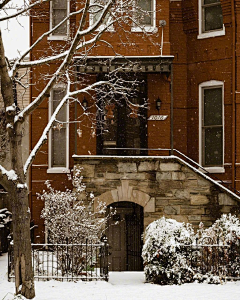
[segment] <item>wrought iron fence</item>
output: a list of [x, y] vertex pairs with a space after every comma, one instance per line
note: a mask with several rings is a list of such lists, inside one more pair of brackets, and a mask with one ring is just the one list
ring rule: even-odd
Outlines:
[[191, 267], [195, 274], [208, 275], [215, 275], [225, 279], [240, 279], [240, 248], [239, 241], [231, 242], [224, 242], [218, 238], [215, 242], [211, 237], [205, 237], [199, 241], [197, 238], [193, 243], [192, 241], [188, 244], [181, 244], [181, 248], [182, 254], [186, 257], [189, 267]]
[[[32, 261], [34, 273], [34, 278], [37, 280], [47, 280], [54, 279], [62, 281], [85, 280], [85, 281], [96, 280], [103, 280], [108, 281], [108, 246], [107, 239], [104, 239], [104, 241], [97, 244], [86, 240], [85, 243], [79, 244], [69, 243], [67, 240], [66, 243], [42, 244], [32, 244]], [[14, 271], [13, 243], [10, 243], [8, 255], [8, 276], [9, 282], [15, 278]]]

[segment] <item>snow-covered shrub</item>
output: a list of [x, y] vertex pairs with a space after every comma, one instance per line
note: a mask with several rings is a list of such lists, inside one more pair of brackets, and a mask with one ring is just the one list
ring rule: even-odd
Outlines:
[[3, 226], [8, 224], [12, 222], [12, 213], [6, 208], [2, 208], [4, 209], [0, 209], [0, 225], [2, 225]]
[[202, 257], [201, 268], [204, 267], [204, 269], [208, 271], [208, 278], [212, 277], [211, 281], [209, 278], [209, 283], [216, 283], [216, 277], [213, 277], [217, 275], [223, 280], [227, 277], [234, 277], [240, 275], [240, 259], [239, 255], [240, 247], [240, 220], [236, 216], [229, 214], [230, 215], [223, 214], [220, 219], [216, 220], [212, 226], [206, 229], [204, 229], [201, 225], [197, 235], [199, 239], [198, 243], [204, 245], [216, 245], [214, 246], [208, 246], [202, 247], [201, 256]]
[[[47, 190], [40, 195], [37, 196], [45, 202], [45, 206], [41, 214], [48, 233], [48, 243], [59, 244], [79, 244], [86, 243], [86, 239], [90, 243], [99, 243], [104, 231], [108, 217], [106, 214], [106, 205], [101, 202], [98, 203], [96, 211], [93, 212], [94, 195], [91, 193], [89, 196], [90, 200], [87, 200], [85, 190], [85, 186], [82, 182], [81, 169], [74, 167], [73, 174], [69, 179], [72, 180], [73, 190], [66, 189], [65, 191], [54, 190], [49, 181], [46, 182]], [[87, 250], [83, 246], [80, 256], [79, 248], [75, 247], [71, 253], [73, 255], [69, 258], [69, 252], [65, 251], [59, 251], [58, 256], [58, 260], [61, 259], [61, 267], [62, 273], [72, 272], [73, 273], [78, 273], [86, 267], [88, 260], [91, 260], [90, 253], [86, 254]]]
[[186, 282], [191, 282], [194, 274], [188, 261], [189, 257], [188, 252], [185, 247], [182, 247], [183, 244], [191, 244], [194, 233], [191, 224], [180, 223], [175, 220], [162, 217], [162, 218], [151, 223], [146, 229], [144, 236], [144, 244], [142, 254], [144, 265], [144, 269], [147, 281], [162, 284], [180, 284]]
[[7, 252], [8, 250], [8, 236], [10, 233], [10, 227], [12, 220], [12, 213], [6, 208], [2, 208], [4, 209], [0, 209], [0, 231], [1, 229], [0, 236], [0, 253], [3, 252]]
[[216, 220], [212, 226], [206, 229], [199, 230], [198, 234], [200, 238], [200, 241], [206, 237], [210, 237], [213, 241], [215, 243], [219, 242], [220, 244], [233, 243], [239, 243], [240, 235], [240, 221], [236, 216], [229, 214], [228, 215], [224, 214], [219, 218], [221, 219]]

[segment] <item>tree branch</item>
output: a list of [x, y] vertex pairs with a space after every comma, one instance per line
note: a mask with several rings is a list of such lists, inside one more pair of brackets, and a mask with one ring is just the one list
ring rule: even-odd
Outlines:
[[26, 175], [28, 170], [32, 163], [36, 155], [39, 151], [43, 144], [47, 141], [48, 137], [48, 134], [53, 125], [53, 124], [56, 120], [57, 115], [63, 106], [68, 100], [70, 98], [82, 93], [87, 93], [95, 88], [104, 84], [107, 85], [113, 85], [107, 81], [101, 81], [94, 83], [91, 85], [80, 90], [72, 92], [70, 92], [70, 80], [68, 80], [68, 85], [67, 92], [65, 96], [61, 101], [55, 110], [51, 117], [40, 138], [37, 143], [34, 147], [29, 156], [24, 166], [24, 174]]
[[36, 5], [45, 3], [50, 1], [52, 0], [39, 0], [31, 4], [27, 7], [23, 9], [18, 11], [17, 13], [10, 15], [0, 18], [0, 22], [3, 21], [5, 21], [16, 17], [23, 14], [29, 10], [35, 7]]
[[[82, 9], [80, 10], [79, 10], [70, 14], [52, 29], [46, 32], [37, 39], [35, 43], [32, 44], [26, 52], [22, 54], [22, 55], [14, 64], [10, 72], [10, 76], [13, 78], [15, 75], [18, 69], [22, 67], [23, 68], [30, 67], [28, 66], [22, 65], [20, 64], [22, 60], [26, 57], [39, 42], [43, 40], [44, 37], [48, 36], [63, 24], [71, 17], [80, 13], [84, 10]], [[52, 60], [55, 60], [63, 58], [61, 57], [55, 57], [57, 58]], [[65, 56], [67, 51], [62, 54], [65, 54]], [[45, 59], [43, 63], [46, 63]], [[63, 56], [64, 58], [64, 55]], [[31, 65], [32, 67], [32, 64]]]
[[[21, 112], [15, 117], [15, 122], [21, 121], [22, 122], [25, 118], [27, 116], [33, 112], [44, 100], [47, 97], [49, 97], [50, 92], [52, 88], [61, 74], [63, 74], [70, 65], [73, 57], [78, 49], [78, 45], [82, 38], [84, 36], [93, 32], [103, 21], [114, 2], [114, 0], [110, 0], [104, 10], [101, 16], [98, 21], [94, 24], [96, 25], [91, 26], [85, 30], [79, 30], [81, 29], [83, 24], [82, 19], [81, 20], [79, 27], [72, 43], [64, 58], [64, 59], [61, 64], [48, 83], [36, 99], [32, 102]], [[97, 34], [94, 38], [96, 41], [96, 36], [98, 36]], [[98, 33], [102, 35], [102, 32]], [[87, 0], [88, 4], [89, 0]], [[79, 46], [83, 47], [82, 45]]]
[[[84, 30], [82, 30], [82, 28], [84, 24], [84, 18], [86, 19], [86, 18], [85, 14], [83, 14], [77, 33], [74, 37], [78, 36], [78, 42], [80, 42], [83, 37], [87, 35], [90, 35], [99, 29], [99, 28], [103, 23], [103, 21], [107, 15], [110, 9], [114, 3], [114, 0], [109, 0], [108, 4], [104, 9], [99, 19], [91, 26]], [[27, 62], [21, 62], [18, 64], [18, 68], [26, 68], [30, 67], [44, 64], [52, 62], [63, 59], [67, 56], [70, 50], [70, 49], [64, 52], [57, 55], [48, 57], [43, 59]], [[98, 40], [100, 35], [101, 35], [111, 26], [117, 21], [113, 20], [112, 22], [108, 24], [105, 28], [101, 30], [91, 39], [86, 42], [81, 42], [81, 44], [76, 46], [75, 51], [79, 51], [78, 50], [94, 43]], [[51, 32], [57, 28], [55, 27]], [[87, 10], [85, 12], [87, 15]]]
[[12, 0], [5, 0], [1, 3], [0, 4], [0, 9], [2, 9], [7, 3], [11, 1]]
[[8, 191], [15, 185], [18, 178], [14, 170], [7, 171], [4, 167], [0, 165], [0, 183], [4, 188], [7, 192]]

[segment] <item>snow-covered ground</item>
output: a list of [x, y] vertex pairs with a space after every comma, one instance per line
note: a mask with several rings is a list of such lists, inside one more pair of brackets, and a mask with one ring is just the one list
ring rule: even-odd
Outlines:
[[[109, 282], [60, 282], [54, 281], [40, 282], [36, 282], [36, 295], [35, 300], [92, 300], [156, 300], [158, 299], [165, 300], [231, 300], [240, 299], [240, 282], [235, 283], [231, 282], [220, 285], [213, 285], [193, 283], [191, 284], [184, 284], [180, 286], [162, 286], [144, 283], [144, 274], [141, 272], [111, 272]], [[14, 284], [7, 281], [7, 255], [0, 256], [0, 300], [13, 300]]]

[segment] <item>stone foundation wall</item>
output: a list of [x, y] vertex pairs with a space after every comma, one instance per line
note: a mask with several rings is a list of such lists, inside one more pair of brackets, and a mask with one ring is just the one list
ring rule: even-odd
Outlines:
[[175, 219], [181, 222], [191, 222], [196, 228], [201, 220], [207, 228], [223, 213], [238, 211], [240, 203], [240, 198], [231, 192], [221, 186], [200, 172], [176, 157], [100, 157], [94, 156], [84, 157], [80, 156], [74, 157], [75, 165], [82, 167], [83, 182], [86, 184], [87, 192], [93, 192], [95, 196], [108, 205], [114, 202], [123, 201], [129, 201], [137, 203], [144, 207], [144, 227], [162, 216]]

